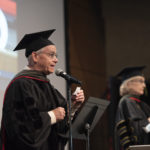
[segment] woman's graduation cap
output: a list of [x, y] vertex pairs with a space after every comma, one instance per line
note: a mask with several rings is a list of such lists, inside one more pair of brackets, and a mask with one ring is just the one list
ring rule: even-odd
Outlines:
[[51, 45], [55, 45], [49, 40], [48, 39], [50, 36], [55, 30], [56, 29], [51, 29], [53, 30], [50, 30], [39, 32], [28, 34], [25, 35], [19, 43], [14, 50], [14, 51], [23, 50], [21, 49], [26, 49], [25, 54], [26, 58], [27, 57], [34, 51], [36, 51], [46, 46]]
[[135, 76], [143, 76], [143, 72], [142, 74], [143, 69], [147, 66], [135, 66], [133, 67], [127, 67], [121, 70], [116, 76], [120, 78], [122, 82], [127, 79]]

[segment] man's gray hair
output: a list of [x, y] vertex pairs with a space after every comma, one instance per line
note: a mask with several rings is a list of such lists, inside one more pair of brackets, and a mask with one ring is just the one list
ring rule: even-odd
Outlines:
[[[34, 66], [34, 62], [32, 56], [32, 54], [31, 54], [27, 57], [28, 63], [29, 66]], [[38, 54], [41, 53], [44, 48], [39, 49], [38, 51], [34, 51]]]

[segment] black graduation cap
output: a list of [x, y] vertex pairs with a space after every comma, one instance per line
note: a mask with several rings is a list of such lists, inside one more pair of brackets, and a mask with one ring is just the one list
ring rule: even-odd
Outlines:
[[51, 45], [55, 45], [49, 40], [48, 39], [50, 36], [55, 30], [56, 29], [51, 29], [53, 30], [48, 30], [40, 32], [33, 33], [29, 34], [26, 34], [19, 43], [14, 50], [15, 51], [19, 50], [26, 49], [25, 54], [26, 58], [27, 57], [34, 51], [36, 51], [46, 46]]
[[127, 67], [121, 70], [116, 76], [120, 78], [122, 81], [122, 82], [127, 79], [135, 76], [143, 76], [143, 72], [142, 74], [143, 69], [147, 66], [136, 66], [132, 67]]

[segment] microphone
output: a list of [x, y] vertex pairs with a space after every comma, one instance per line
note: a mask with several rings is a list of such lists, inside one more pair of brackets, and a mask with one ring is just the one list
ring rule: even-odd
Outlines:
[[59, 76], [63, 77], [63, 78], [71, 83], [80, 84], [81, 84], [81, 81], [80, 81], [73, 77], [69, 75], [61, 69], [57, 69], [55, 72], [56, 75]]

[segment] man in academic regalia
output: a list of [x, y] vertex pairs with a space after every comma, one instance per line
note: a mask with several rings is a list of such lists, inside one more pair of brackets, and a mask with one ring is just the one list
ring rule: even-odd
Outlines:
[[145, 79], [142, 73], [142, 72], [145, 67], [146, 66], [140, 66], [136, 67], [128, 67], [123, 69], [117, 76], [120, 77], [120, 78], [122, 82], [120, 86], [120, 94], [122, 97], [118, 105], [118, 109], [116, 114], [115, 139], [115, 143], [116, 147], [115, 150], [121, 150], [119, 149], [128, 150], [130, 145], [137, 145], [150, 144], [150, 107], [140, 99], [140, 96], [144, 94], [144, 90], [146, 86], [145, 83]]
[[[46, 31], [29, 34], [26, 34], [20, 42], [15, 49], [16, 50], [26, 49], [25, 54], [28, 60], [28, 65], [19, 73], [15, 76], [9, 84], [7, 88], [5, 93], [3, 106], [1, 126], [1, 149], [4, 150], [59, 150], [63, 150], [66, 140], [59, 136], [59, 133], [64, 133], [67, 129], [68, 125], [67, 104], [65, 99], [59, 92], [59, 91], [52, 86], [47, 76], [48, 75], [54, 72], [55, 65], [58, 61], [56, 50], [56, 46], [47, 38], [56, 30], [50, 30]], [[84, 94], [82, 89], [76, 95], [72, 97], [73, 102], [74, 106], [78, 106], [83, 103], [84, 99]]]

